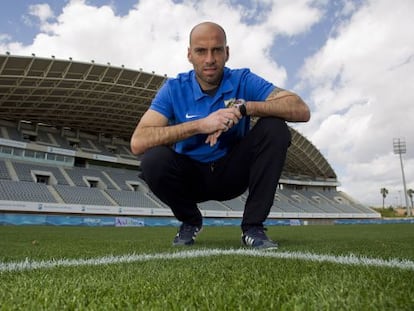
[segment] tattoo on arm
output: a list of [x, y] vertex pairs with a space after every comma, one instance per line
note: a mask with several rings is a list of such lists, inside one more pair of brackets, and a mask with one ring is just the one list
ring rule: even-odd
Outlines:
[[267, 98], [267, 100], [271, 100], [276, 98], [278, 94], [279, 93], [283, 91], [285, 91], [285, 89], [277, 87], [276, 86], [272, 92], [271, 92]]
[[274, 90], [273, 91], [274, 96], [275, 95], [280, 92], [285, 90], [285, 89], [277, 87], [276, 86]]

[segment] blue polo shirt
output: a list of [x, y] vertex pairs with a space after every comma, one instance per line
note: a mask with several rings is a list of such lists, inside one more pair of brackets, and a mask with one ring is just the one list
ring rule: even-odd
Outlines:
[[[151, 103], [150, 109], [157, 111], [166, 117], [171, 125], [178, 124], [203, 118], [207, 116], [218, 109], [225, 108], [225, 101], [232, 99], [243, 99], [246, 101], [264, 101], [276, 86], [253, 73], [248, 69], [230, 69], [225, 67], [222, 81], [215, 95], [211, 97], [202, 91], [196, 79], [194, 70], [180, 74], [175, 78], [168, 79], [161, 88]], [[204, 162], [212, 162], [224, 156], [232, 147], [236, 143], [249, 132], [250, 117], [246, 116], [240, 120], [238, 124], [234, 126], [228, 131], [221, 134], [216, 145], [211, 146], [205, 142], [207, 134], [198, 134], [178, 142], [174, 146], [174, 150], [179, 153], [186, 155], [197, 161]]]

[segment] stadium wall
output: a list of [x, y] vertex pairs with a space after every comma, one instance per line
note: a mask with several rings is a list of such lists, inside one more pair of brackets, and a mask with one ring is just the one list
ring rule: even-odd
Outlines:
[[[0, 209], [4, 214], [13, 213], [33, 213], [39, 215], [55, 214], [72, 215], [80, 215], [84, 217], [95, 215], [103, 216], [108, 215], [116, 217], [169, 217], [174, 218], [170, 209], [160, 208], [147, 208], [131, 207], [109, 206], [88, 205], [66, 204], [32, 202], [0, 201]], [[270, 220], [281, 219], [323, 220], [342, 219], [376, 219], [381, 217], [376, 213], [339, 213], [335, 214], [331, 213], [288, 213], [270, 212], [269, 217]], [[242, 219], [243, 211], [230, 211], [200, 210], [205, 219], [212, 218], [228, 219], [235, 218], [239, 220]]]
[[[172, 226], [177, 227], [181, 224], [173, 217], [136, 217], [120, 216], [72, 215], [29, 214], [0, 213], [0, 225], [40, 225], [63, 226], [118, 227], [139, 227]], [[293, 219], [269, 219], [265, 222], [265, 226], [285, 226], [328, 225], [372, 224], [382, 224], [405, 223], [414, 224], [414, 218], [386, 219], [343, 219], [319, 220], [315, 219], [311, 220], [291, 218]], [[240, 226], [240, 218], [204, 218], [204, 226]]]

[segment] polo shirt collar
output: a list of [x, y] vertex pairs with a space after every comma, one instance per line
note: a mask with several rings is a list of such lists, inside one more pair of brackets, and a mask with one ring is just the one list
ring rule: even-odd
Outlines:
[[[233, 86], [229, 78], [229, 74], [230, 72], [229, 68], [225, 67], [224, 70], [223, 75], [223, 79], [220, 85], [216, 95], [218, 94], [222, 94], [233, 91]], [[195, 72], [193, 69], [191, 72], [191, 80], [194, 92], [193, 91], [194, 96], [194, 100], [197, 101], [208, 95], [203, 92], [196, 78]]]

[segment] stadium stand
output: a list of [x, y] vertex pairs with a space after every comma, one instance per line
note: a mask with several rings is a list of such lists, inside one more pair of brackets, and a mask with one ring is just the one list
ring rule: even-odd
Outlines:
[[[167, 77], [120, 67], [46, 58], [14, 56], [7, 53], [0, 58], [0, 212], [10, 212], [17, 203], [22, 207], [26, 201], [42, 205], [41, 212], [47, 212], [49, 206], [59, 206], [61, 212], [90, 213], [86, 205], [113, 215], [121, 215], [127, 210], [132, 215], [168, 215], [169, 208], [152, 193], [139, 175], [140, 158], [131, 154], [129, 147], [129, 138], [136, 124]], [[379, 214], [336, 189], [339, 184], [335, 172], [316, 147], [296, 130], [290, 127], [292, 142], [271, 211], [271, 218], [378, 218]], [[241, 217], [248, 193], [224, 202], [208, 201], [199, 204], [200, 211], [212, 217]]]
[[158, 205], [143, 193], [139, 191], [119, 191], [111, 189], [105, 190], [113, 199], [119, 206], [130, 207], [132, 206], [146, 208], [160, 208], [160, 206]]
[[241, 197], [238, 197], [233, 199], [220, 202], [224, 205], [229, 209], [233, 211], [243, 211], [245, 201], [242, 200]]
[[64, 169], [76, 186], [81, 187], [95, 187], [103, 189], [113, 189], [115, 188], [111, 181], [100, 171], [96, 169], [75, 167], [70, 168], [66, 168]]
[[48, 184], [58, 184], [67, 185], [69, 184], [67, 180], [64, 176], [60, 168], [49, 165], [43, 165], [30, 163], [18, 162], [13, 162], [12, 164], [17, 175], [19, 181], [38, 182], [42, 182]]
[[226, 208], [221, 202], [215, 201], [209, 200], [211, 201], [202, 202], [198, 204], [198, 207], [202, 210], [219, 211], [225, 211], [226, 209]]
[[30, 182], [22, 181], [16, 181], [0, 180], [0, 197], [2, 200], [15, 201], [25, 201], [34, 202], [55, 203], [56, 201], [49, 191], [47, 185], [39, 183]]
[[80, 187], [69, 186], [61, 185], [55, 185], [55, 188], [64, 201], [65, 203], [72, 204], [81, 204], [100, 205], [109, 206], [114, 205], [104, 194], [101, 189], [96, 188]]
[[0, 161], [0, 179], [4, 179], [9, 180], [10, 178], [10, 176], [8, 170], [6, 166], [5, 161], [1, 160]]

